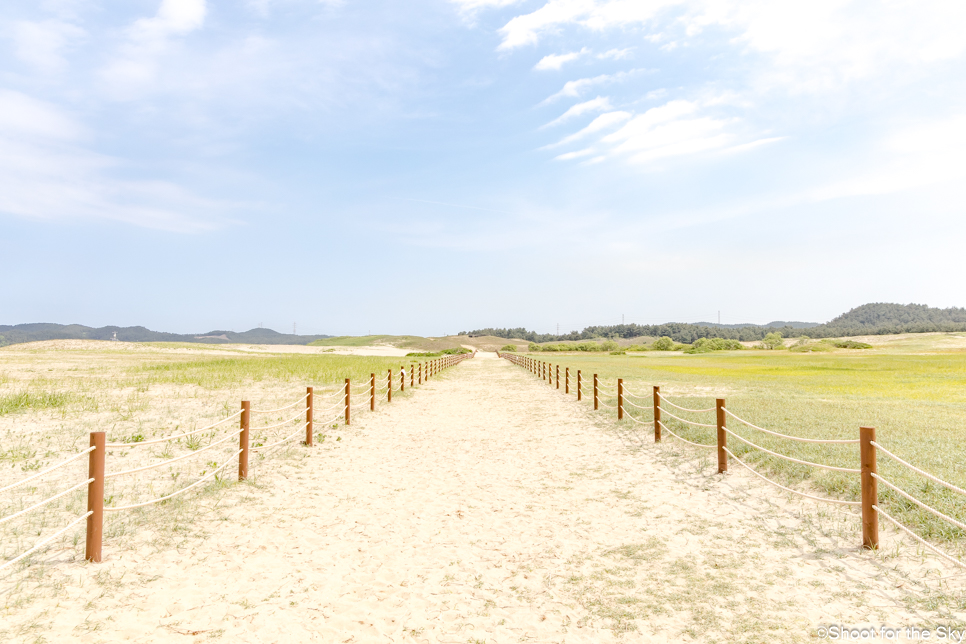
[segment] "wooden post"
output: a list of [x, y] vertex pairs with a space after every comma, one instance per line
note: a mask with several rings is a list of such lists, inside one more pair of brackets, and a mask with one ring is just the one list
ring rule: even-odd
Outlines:
[[577, 370], [577, 400], [580, 401], [582, 400], [582, 375], [581, 370]]
[[419, 363], [418, 369], [419, 371], [418, 380], [418, 384], [423, 384], [423, 363]]
[[314, 396], [313, 387], [307, 387], [306, 412], [306, 432], [305, 445], [311, 447], [313, 444], [313, 438], [314, 434], [313, 427], [313, 400]]
[[559, 391], [560, 385], [560, 370], [559, 365], [560, 364], [556, 365], [556, 387]]
[[405, 385], [406, 373], [404, 367], [405, 366], [401, 366], [400, 371], [400, 391], [404, 391], [405, 389]]
[[660, 394], [660, 386], [653, 386], [653, 407], [654, 429], [654, 436], [655, 442], [661, 442], [661, 417]]
[[250, 401], [242, 401], [241, 406], [242, 411], [241, 415], [240, 424], [241, 431], [239, 435], [239, 445], [240, 451], [239, 456], [238, 479], [240, 482], [248, 479], [249, 459], [250, 431], [250, 412], [251, 406]]
[[410, 385], [411, 387], [415, 386], [415, 372], [414, 365], [412, 362], [410, 365]]
[[565, 370], [565, 394], [569, 394], [569, 368], [568, 366]]
[[88, 499], [87, 510], [92, 513], [87, 519], [87, 526], [85, 556], [86, 560], [95, 563], [101, 563], [102, 557], [104, 490], [106, 454], [106, 435], [104, 431], [90, 432], [90, 446], [95, 448], [89, 454], [89, 479], [93, 479], [88, 485]]
[[374, 412], [376, 405], [376, 388], [375, 373], [370, 373], [370, 410]]
[[345, 402], [345, 424], [348, 426], [351, 420], [350, 415], [351, 390], [350, 383], [350, 379], [346, 377], [345, 382], [345, 390], [344, 394]]
[[728, 459], [725, 450], [727, 443], [727, 435], [725, 431], [725, 399], [716, 399], [717, 438], [718, 473], [724, 473], [728, 471]]
[[594, 393], [593, 392], [594, 409], [595, 411], [599, 409], [598, 379], [598, 375], [594, 373], [593, 377]]
[[390, 368], [387, 375], [387, 402], [391, 403], [392, 397], [392, 373]]
[[877, 479], [872, 475], [877, 473], [877, 455], [875, 445], [871, 444], [875, 441], [876, 432], [874, 427], [860, 427], [861, 494], [862, 525], [863, 529], [863, 547], [869, 549], [877, 549], [879, 544], [878, 525], [878, 514], [873, 506], [878, 506]]
[[623, 420], [623, 380], [620, 378], [618, 378], [617, 385], [617, 414], [618, 420]]

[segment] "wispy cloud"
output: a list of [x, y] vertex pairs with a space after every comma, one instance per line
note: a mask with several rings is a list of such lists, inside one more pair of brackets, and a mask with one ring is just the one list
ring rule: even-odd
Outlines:
[[606, 111], [613, 109], [609, 98], [599, 96], [594, 99], [573, 105], [569, 108], [561, 115], [552, 121], [542, 126], [541, 129], [557, 126], [572, 119], [588, 113]]
[[160, 180], [117, 179], [113, 174], [124, 167], [120, 160], [85, 149], [85, 144], [93, 135], [62, 109], [18, 92], [0, 91], [0, 212], [25, 218], [47, 220], [110, 220], [151, 228], [180, 232], [199, 232], [224, 226], [228, 221], [224, 213], [233, 205], [200, 197], [172, 182]]
[[614, 111], [602, 114], [594, 119], [592, 122], [577, 132], [567, 136], [555, 143], [544, 147], [551, 148], [562, 146], [614, 127], [626, 121], [632, 117], [630, 113], [623, 111]]
[[566, 82], [561, 90], [544, 100], [541, 105], [549, 104], [565, 97], [577, 98], [589, 88], [598, 85], [604, 85], [608, 84], [619, 83], [636, 74], [647, 71], [642, 69], [636, 69], [612, 74], [605, 74], [590, 78], [584, 78]]
[[534, 69], [539, 71], [554, 70], [559, 71], [565, 63], [576, 60], [589, 53], [589, 50], [585, 47], [579, 51], [562, 54], [551, 54], [544, 57], [534, 66]]
[[12, 26], [12, 35], [14, 42], [14, 51], [17, 58], [42, 72], [60, 72], [67, 68], [66, 52], [72, 44], [84, 37], [86, 32], [74, 24], [60, 20], [44, 20], [42, 21], [17, 21]]

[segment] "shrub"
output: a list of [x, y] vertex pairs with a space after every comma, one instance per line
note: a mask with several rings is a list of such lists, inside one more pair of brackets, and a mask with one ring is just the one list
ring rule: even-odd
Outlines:
[[668, 351], [674, 349], [674, 342], [671, 338], [667, 336], [663, 336], [654, 342], [652, 346], [654, 350], [659, 351]]
[[785, 348], [781, 333], [777, 332], [771, 332], [773, 333], [768, 333], [757, 347], [758, 349], [775, 350]]
[[700, 338], [693, 343], [690, 348], [685, 351], [685, 353], [705, 353], [714, 351], [735, 350], [740, 350], [744, 348], [739, 341], [719, 338]]
[[607, 351], [611, 352], [616, 351], [620, 348], [616, 341], [611, 340], [607, 340], [599, 345], [599, 351]]
[[528, 346], [528, 351], [533, 352], [538, 352], [541, 350], [539, 345], [535, 343], [531, 342]]
[[516, 352], [517, 350], [516, 345], [510, 344], [508, 344], [503, 346], [500, 350], [502, 352]]
[[610, 355], [626, 355], [626, 351], [624, 350], [616, 350], [610, 352]]
[[868, 349], [873, 348], [871, 344], [850, 340], [832, 340], [830, 341], [836, 348], [857, 349]]

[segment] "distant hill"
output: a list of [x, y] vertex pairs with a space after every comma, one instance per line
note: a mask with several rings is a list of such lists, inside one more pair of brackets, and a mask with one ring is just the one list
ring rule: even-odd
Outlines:
[[270, 329], [258, 328], [239, 333], [221, 330], [217, 330], [199, 334], [178, 334], [152, 331], [144, 327], [125, 327], [109, 326], [97, 328], [80, 325], [65, 325], [46, 323], [32, 323], [9, 326], [0, 324], [0, 346], [45, 340], [68, 339], [114, 340], [129, 342], [188, 342], [213, 344], [224, 343], [270, 344], [283, 345], [306, 345], [313, 341], [330, 337], [326, 335], [302, 335], [282, 334]]
[[541, 334], [522, 328], [495, 329], [491, 328], [462, 333], [473, 337], [487, 335], [539, 343], [609, 338], [659, 337], [668, 336], [678, 342], [689, 343], [703, 337], [755, 341], [762, 340], [767, 333], [780, 332], [785, 338], [806, 336], [816, 338], [906, 333], [966, 331], [966, 309], [960, 308], [939, 309], [917, 304], [904, 304], [872, 303], [860, 306], [823, 324], [796, 322], [772, 322], [766, 325], [719, 325], [711, 323], [668, 323], [656, 325], [644, 325], [630, 324], [586, 327], [583, 331], [563, 335]]

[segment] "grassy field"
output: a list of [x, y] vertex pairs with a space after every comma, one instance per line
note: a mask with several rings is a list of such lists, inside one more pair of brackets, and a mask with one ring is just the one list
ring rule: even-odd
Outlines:
[[[628, 400], [649, 409], [641, 411], [626, 404], [624, 409], [640, 420], [651, 421], [651, 385], [659, 385], [669, 399], [685, 408], [700, 409], [713, 408], [716, 398], [725, 398], [728, 410], [756, 425], [787, 434], [811, 438], [857, 438], [859, 426], [875, 426], [879, 443], [919, 467], [961, 487], [966, 487], [966, 336], [962, 334], [925, 334], [913, 336], [882, 336], [863, 339], [877, 343], [873, 349], [812, 354], [783, 351], [739, 351], [689, 355], [673, 352], [650, 352], [633, 355], [531, 354], [533, 358], [581, 371], [588, 388], [595, 372], [609, 391], [616, 391], [616, 378], [623, 378], [627, 389], [644, 397]], [[858, 499], [858, 476], [790, 463], [747, 446], [732, 438], [728, 446], [741, 458], [784, 483], [839, 497]], [[858, 467], [858, 446], [812, 445], [775, 438], [729, 420], [728, 427], [736, 433], [771, 450], [800, 459], [844, 467]], [[879, 472], [914, 496], [965, 522], [965, 500], [880, 455]], [[962, 541], [962, 531], [920, 509], [880, 485], [881, 507], [929, 537], [958, 548]], [[689, 426], [665, 416], [671, 430], [696, 443], [715, 444], [715, 429]], [[714, 425], [714, 413], [689, 414], [670, 408], [671, 413], [693, 421]], [[625, 420], [624, 424], [639, 429], [642, 435], [652, 436], [652, 427]], [[604, 404], [616, 405], [616, 395], [602, 396]], [[606, 409], [602, 413], [616, 415], [614, 410]]]
[[[232, 418], [243, 400], [251, 401], [253, 409], [270, 410], [296, 403], [290, 410], [252, 414], [252, 447], [265, 446], [299, 431], [304, 417], [304, 403], [298, 402], [310, 384], [316, 389], [315, 440], [339, 440], [342, 413], [341, 398], [345, 377], [353, 382], [355, 414], [367, 410], [369, 374], [376, 373], [383, 386], [387, 372], [420, 361], [408, 358], [335, 355], [301, 347], [294, 353], [283, 347], [258, 347], [153, 343], [139, 344], [70, 340], [15, 345], [0, 349], [0, 488], [60, 462], [86, 447], [90, 431], [105, 430], [108, 441], [137, 443], [196, 430], [228, 418], [220, 427], [168, 442], [108, 449], [108, 472], [129, 470], [183, 455], [185, 460], [160, 468], [107, 480], [106, 505], [117, 507], [146, 501], [172, 492], [224, 466], [223, 472], [198, 489], [202, 496], [232, 481], [236, 459], [238, 418]], [[26, 550], [44, 535], [51, 534], [84, 511], [85, 489], [80, 489], [52, 504], [0, 526], [0, 562]], [[0, 498], [0, 516], [6, 516], [86, 479], [86, 459], [82, 459]], [[119, 538], [145, 521], [145, 513], [162, 518], [166, 507], [181, 508], [179, 499], [162, 506], [108, 515], [104, 531], [108, 539]], [[252, 458], [253, 482], [265, 458], [299, 457], [297, 439], [268, 454], [260, 452]], [[83, 557], [83, 539], [76, 534], [63, 536], [56, 551]]]

